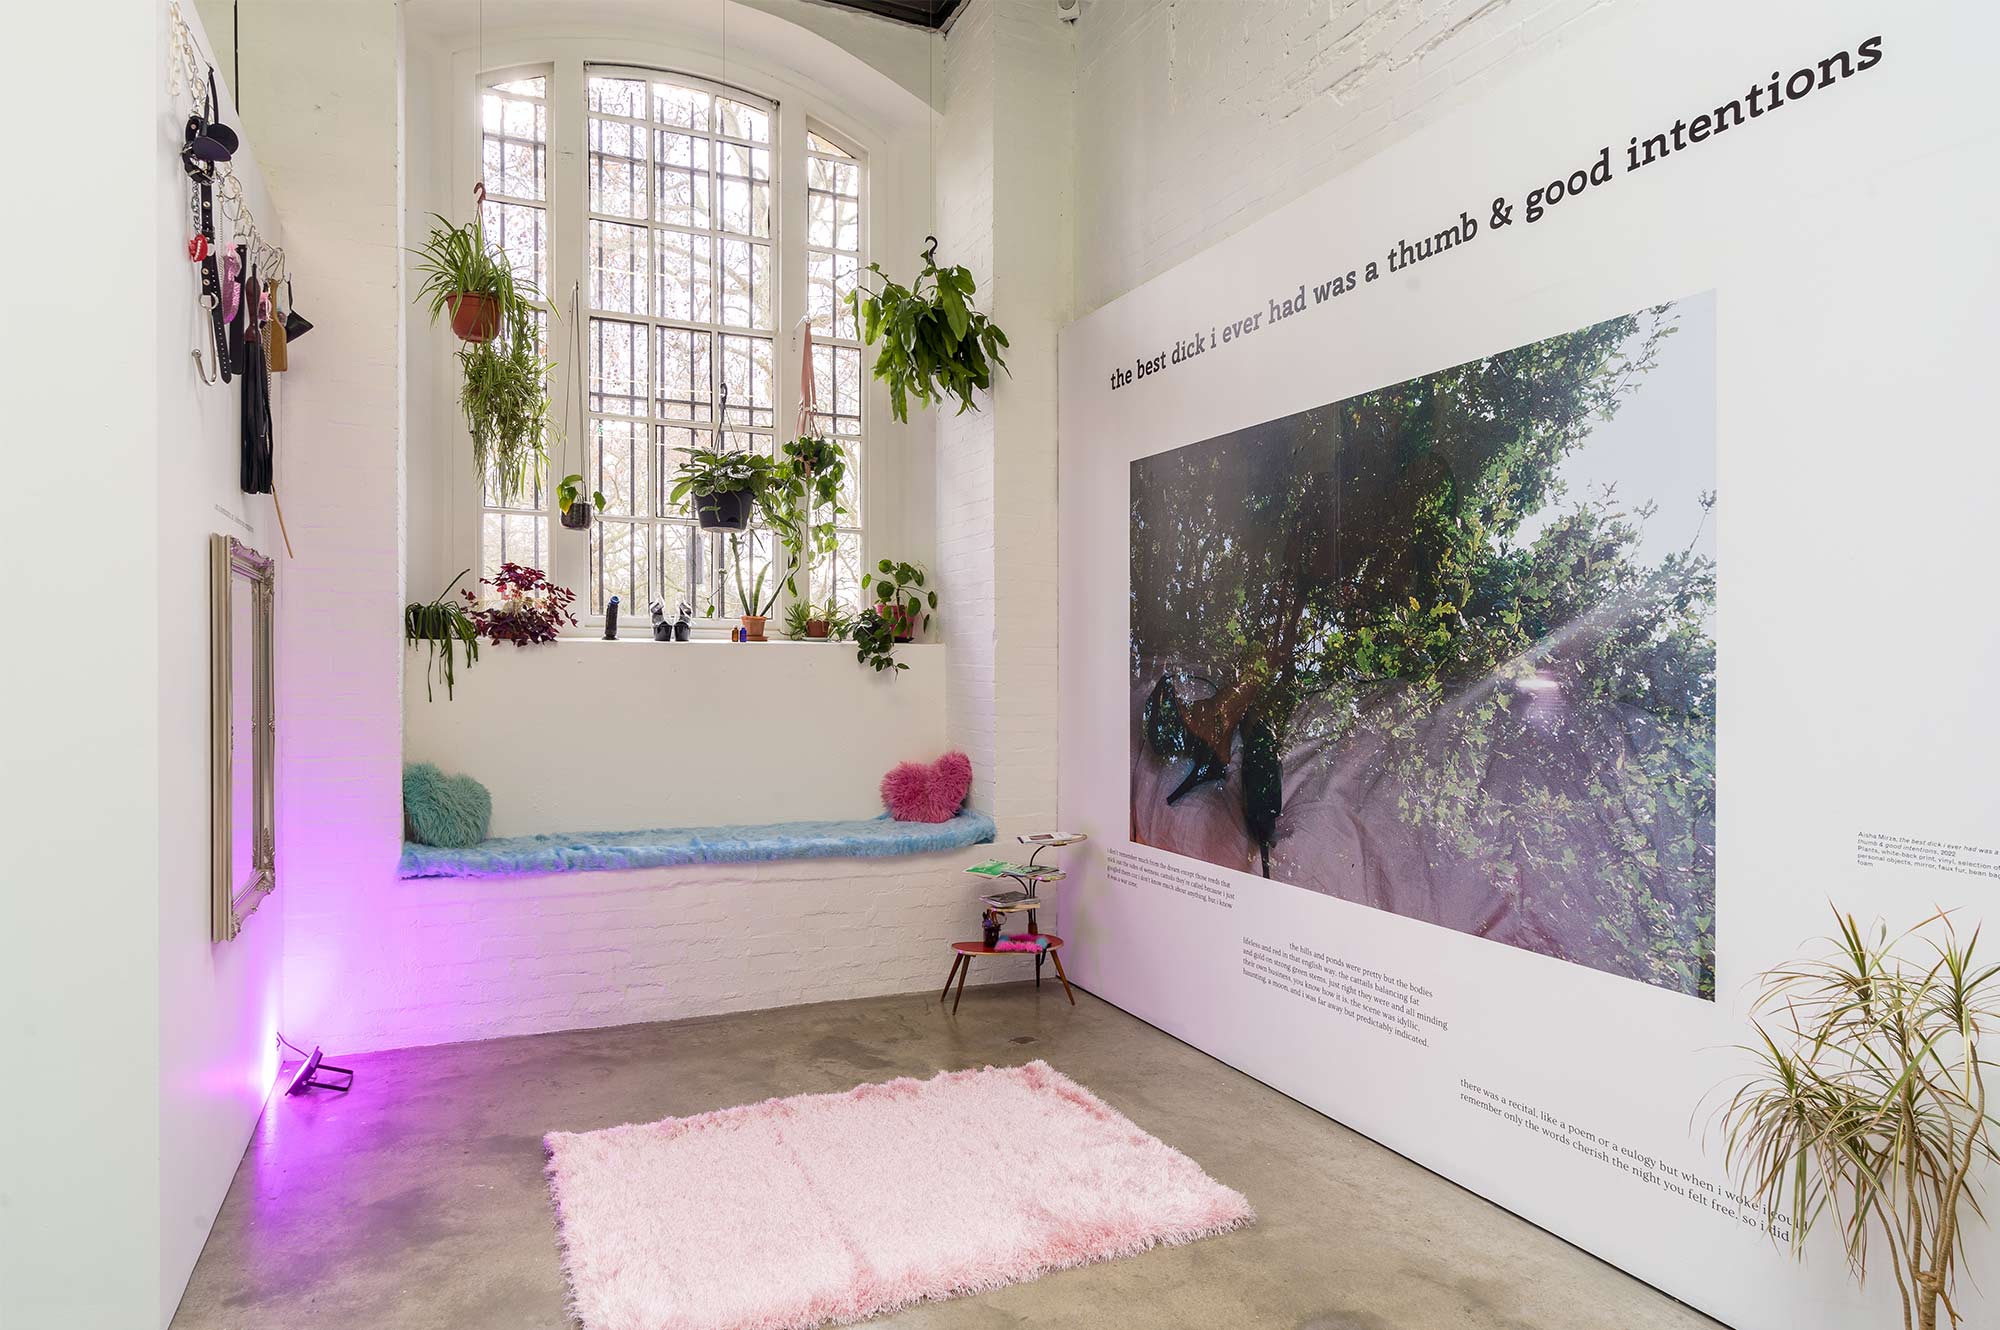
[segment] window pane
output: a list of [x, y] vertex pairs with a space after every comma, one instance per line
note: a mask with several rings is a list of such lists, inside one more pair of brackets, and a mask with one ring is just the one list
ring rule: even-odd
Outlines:
[[858, 338], [856, 321], [852, 308], [846, 302], [847, 295], [855, 289], [859, 268], [859, 256], [808, 251], [808, 305], [814, 332], [844, 338]]
[[646, 161], [646, 131], [643, 127], [592, 117], [588, 123], [589, 146], [587, 170], [591, 210], [619, 217], [644, 218], [648, 215], [647, 203], [648, 187], [645, 181]]
[[601, 614], [613, 593], [621, 597], [621, 617], [638, 609], [642, 620], [648, 599], [647, 545], [642, 524], [622, 521], [604, 521], [595, 524], [590, 575], [589, 600], [591, 613]]
[[717, 179], [719, 192], [719, 224], [722, 229], [762, 238], [771, 235], [772, 190], [769, 182], [769, 151], [762, 149], [747, 149], [735, 144], [717, 143]]
[[712, 355], [713, 333], [672, 328], [658, 328], [657, 333], [660, 370], [656, 414], [667, 418], [697, 420], [713, 418]]
[[722, 382], [725, 389], [726, 422], [770, 427], [774, 421], [773, 370], [773, 344], [770, 339], [723, 334], [720, 339], [722, 346]]
[[656, 82], [653, 86], [653, 118], [661, 124], [704, 130], [709, 127], [711, 95], [701, 90]]
[[714, 318], [714, 278], [710, 237], [679, 232], [655, 231], [655, 240], [658, 286], [656, 309], [661, 317], [707, 322]]
[[592, 462], [587, 475], [588, 487], [603, 493], [605, 514], [614, 517], [649, 516], [651, 488], [650, 469], [652, 450], [648, 442], [649, 432], [643, 423], [634, 421], [592, 420]]
[[676, 505], [667, 498], [691, 449], [711, 447], [712, 431], [687, 427], [661, 426], [658, 433], [659, 452], [655, 464], [656, 475], [654, 511], [660, 516], [689, 517], [693, 515], [692, 497], [684, 498]]
[[497, 574], [502, 563], [509, 562], [546, 570], [546, 518], [532, 515], [489, 512], [483, 515], [480, 572], [481, 578], [491, 578]]
[[644, 80], [593, 76], [587, 82], [588, 103], [590, 111], [644, 118], [646, 114], [647, 89]]
[[655, 137], [655, 216], [659, 221], [704, 229], [710, 225], [711, 143], [708, 139], [665, 131], [657, 131]]
[[830, 433], [849, 436], [859, 435], [861, 425], [860, 384], [860, 352], [858, 348], [816, 344], [813, 349], [813, 382], [821, 424]]
[[859, 224], [859, 204], [857, 199], [840, 198], [835, 201], [835, 218], [836, 222], [834, 248], [858, 252], [860, 247]]
[[769, 137], [769, 118], [765, 112], [725, 97], [718, 97], [715, 102], [716, 116], [715, 124], [718, 132], [760, 143], [767, 142]]
[[838, 518], [839, 525], [860, 528], [864, 523], [861, 498], [862, 458], [861, 444], [854, 442], [842, 442], [842, 449], [845, 459], [845, 471], [837, 492], [838, 501], [844, 511]]
[[768, 330], [774, 327], [771, 251], [770, 245], [724, 238], [719, 242], [721, 254], [721, 324]]
[[812, 132], [808, 132], [807, 139], [807, 147], [810, 152], [821, 153], [845, 159], [850, 156], [847, 152], [829, 141]]
[[546, 97], [546, 79], [543, 75], [493, 85], [495, 91], [511, 95], [536, 98]]
[[812, 567], [809, 598], [816, 604], [835, 601], [850, 613], [857, 613], [862, 607], [863, 598], [859, 583], [861, 568], [861, 538], [859, 532], [843, 532], [838, 537], [834, 554], [816, 559]]
[[692, 527], [672, 522], [654, 525], [654, 596], [661, 601], [669, 621], [674, 619], [679, 605], [687, 603], [698, 615], [705, 607], [691, 591], [693, 572], [691, 550], [699, 542]]
[[647, 272], [646, 232], [643, 227], [593, 220], [589, 224], [590, 231], [589, 270], [589, 298], [592, 308], [613, 312], [645, 314], [648, 310], [649, 282]]
[[590, 410], [619, 415], [643, 415], [647, 389], [647, 329], [645, 325], [592, 317], [590, 321]]

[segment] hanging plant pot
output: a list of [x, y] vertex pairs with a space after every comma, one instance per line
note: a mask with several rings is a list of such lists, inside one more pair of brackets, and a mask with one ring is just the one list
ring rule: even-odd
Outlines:
[[700, 527], [705, 530], [744, 531], [751, 516], [755, 500], [754, 492], [749, 490], [737, 490], [695, 496], [695, 506]]
[[740, 622], [748, 642], [767, 642], [765, 631], [768, 616], [744, 615], [740, 617]]
[[589, 501], [581, 499], [571, 503], [561, 514], [561, 525], [567, 529], [576, 530], [586, 530], [590, 527], [594, 514], [593, 504]]
[[452, 331], [462, 340], [473, 343], [489, 342], [498, 332], [501, 312], [500, 302], [493, 296], [475, 293], [458, 293], [447, 297], [447, 304], [450, 311]]

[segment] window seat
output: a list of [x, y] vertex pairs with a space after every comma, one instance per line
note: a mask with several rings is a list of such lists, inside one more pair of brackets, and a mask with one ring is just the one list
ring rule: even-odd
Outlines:
[[752, 862], [831, 857], [893, 857], [951, 850], [994, 841], [996, 823], [986, 814], [966, 809], [945, 823], [897, 822], [884, 815], [868, 820], [802, 822], [492, 838], [467, 848], [431, 847], [406, 841], [398, 868], [398, 878], [492, 878], [734, 862]]

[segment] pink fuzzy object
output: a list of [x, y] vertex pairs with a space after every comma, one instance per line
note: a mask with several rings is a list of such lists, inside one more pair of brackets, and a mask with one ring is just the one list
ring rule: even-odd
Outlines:
[[1061, 1074], [1039, 1061], [1018, 1067], [944, 1072], [927, 1081], [902, 1079], [835, 1094], [802, 1095], [651, 1124], [547, 1135], [548, 1169], [574, 1311], [584, 1330], [790, 1330], [860, 1320], [918, 1302], [986, 1291], [1062, 1269], [1190, 1241], [1251, 1222], [1248, 1201]]
[[972, 777], [969, 759], [964, 753], [953, 751], [930, 764], [907, 762], [899, 764], [884, 777], [880, 789], [882, 800], [893, 818], [899, 821], [938, 823], [948, 821], [958, 813], [968, 794]]

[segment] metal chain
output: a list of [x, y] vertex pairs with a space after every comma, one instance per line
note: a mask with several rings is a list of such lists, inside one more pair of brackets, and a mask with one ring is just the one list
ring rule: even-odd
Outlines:
[[[286, 275], [286, 254], [282, 247], [265, 241], [230, 161], [212, 163], [217, 212], [230, 223], [249, 251], [255, 267], [274, 280], [283, 281]], [[182, 13], [178, 1], [169, 4], [171, 57], [170, 92], [185, 103], [189, 114], [203, 113], [208, 105], [210, 69]]]

